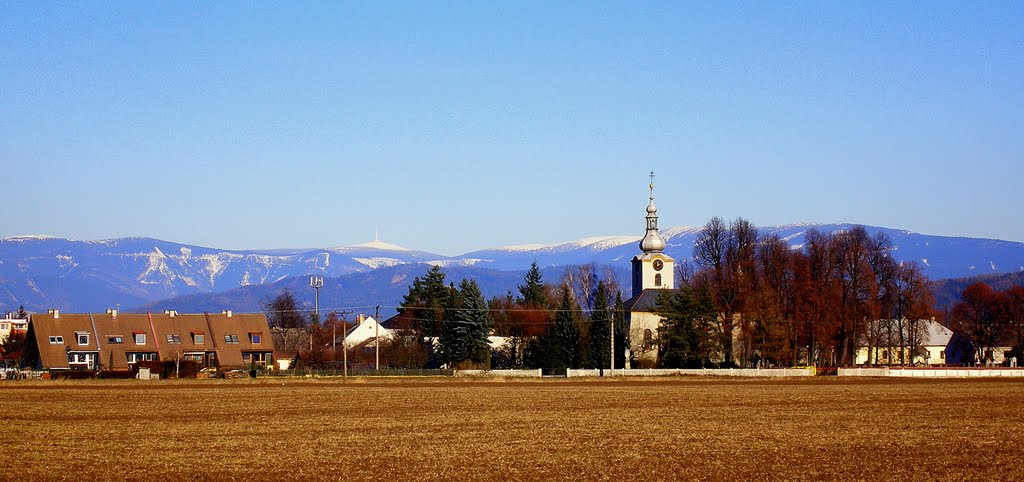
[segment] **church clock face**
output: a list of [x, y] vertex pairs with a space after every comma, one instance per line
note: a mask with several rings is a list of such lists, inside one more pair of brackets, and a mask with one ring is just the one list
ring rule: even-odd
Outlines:
[[662, 270], [662, 269], [664, 265], [662, 261], [663, 260], [657, 259], [653, 261], [653, 266], [654, 270], [658, 271]]

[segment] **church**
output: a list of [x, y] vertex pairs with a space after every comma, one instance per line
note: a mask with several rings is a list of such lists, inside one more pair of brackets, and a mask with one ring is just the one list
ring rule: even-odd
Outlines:
[[658, 217], [653, 194], [654, 185], [652, 172], [646, 219], [646, 232], [639, 244], [641, 252], [632, 259], [632, 297], [624, 303], [629, 323], [629, 329], [631, 357], [627, 357], [627, 367], [631, 358], [643, 367], [653, 367], [658, 358], [656, 339], [661, 317], [653, 312], [658, 296], [663, 290], [674, 289], [674, 259], [663, 252], [667, 243], [658, 234]]

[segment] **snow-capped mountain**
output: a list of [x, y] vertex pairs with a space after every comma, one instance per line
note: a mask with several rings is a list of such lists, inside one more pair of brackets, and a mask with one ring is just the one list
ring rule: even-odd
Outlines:
[[[450, 258], [377, 241], [359, 245], [317, 249], [245, 250], [222, 250], [145, 238], [125, 238], [95, 241], [79, 241], [41, 236], [22, 236], [0, 239], [0, 312], [12, 310], [23, 304], [29, 310], [52, 308], [81, 311], [99, 311], [113, 306], [136, 307], [175, 297], [225, 292], [244, 286], [262, 285], [314, 274], [332, 278], [345, 276], [352, 289], [374, 292], [369, 272], [409, 273], [423, 271], [416, 265], [437, 265], [453, 270], [477, 273], [486, 278], [491, 273], [525, 270], [534, 261], [551, 273], [565, 266], [596, 262], [628, 273], [630, 259], [638, 252], [639, 235], [586, 238], [557, 244], [512, 246], [477, 251]], [[932, 279], [1024, 271], [1024, 243], [974, 238], [930, 236], [890, 228], [868, 227], [869, 233], [884, 232], [892, 239], [896, 259], [918, 262]], [[761, 235], [777, 235], [795, 248], [803, 245], [806, 233], [813, 228], [825, 233], [852, 228], [851, 224], [805, 224], [761, 227]], [[678, 227], [661, 231], [668, 254], [679, 260], [690, 259], [699, 228]], [[392, 285], [411, 282], [405, 275], [388, 278]], [[494, 284], [494, 290], [514, 289], [514, 285]]]
[[22, 305], [37, 310], [49, 307], [80, 310], [98, 310], [119, 305], [132, 306], [181, 295], [225, 291], [242, 286], [267, 284], [290, 277], [316, 274], [330, 277], [401, 264], [450, 261], [447, 257], [378, 242], [352, 246], [305, 250], [229, 251], [144, 238], [124, 238], [95, 241], [81, 241], [39, 236], [19, 236], [0, 239], [0, 311], [7, 311]]
[[[933, 279], [970, 276], [989, 273], [1004, 273], [1024, 270], [1024, 243], [988, 239], [934, 236], [915, 233], [909, 231], [879, 227], [865, 227], [871, 233], [884, 232], [891, 240], [895, 248], [893, 256], [902, 261], [914, 261], [921, 265], [926, 274]], [[593, 262], [601, 264], [622, 265], [627, 269], [629, 260], [638, 253], [641, 236], [597, 237], [550, 245], [513, 246], [473, 252], [455, 258], [473, 258], [475, 266], [502, 270], [523, 269], [535, 260], [541, 266], [560, 266]], [[824, 234], [854, 228], [854, 224], [793, 224], [759, 227], [760, 236], [777, 235], [795, 249], [803, 246], [807, 232], [814, 228]], [[678, 260], [690, 259], [700, 228], [683, 226], [659, 231], [666, 244], [665, 252]]]

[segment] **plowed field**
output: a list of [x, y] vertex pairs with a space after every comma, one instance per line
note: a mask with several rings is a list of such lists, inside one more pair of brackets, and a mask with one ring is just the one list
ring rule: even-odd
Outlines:
[[614, 480], [664, 479], [1024, 480], [1024, 381], [841, 379], [718, 379], [474, 381], [458, 379], [334, 380], [306, 382], [266, 379], [238, 381], [65, 381], [0, 383], [1, 445], [6, 456], [0, 466], [1, 479], [140, 479], [163, 480], [248, 478], [263, 479], [482, 479], [543, 480], [547, 479]]

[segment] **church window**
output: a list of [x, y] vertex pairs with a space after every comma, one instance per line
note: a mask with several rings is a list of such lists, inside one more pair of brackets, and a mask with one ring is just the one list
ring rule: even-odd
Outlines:
[[660, 273], [656, 274], [654, 279], [655, 283], [655, 286], [662, 286], [662, 277]]
[[651, 349], [653, 344], [653, 332], [649, 329], [645, 329], [643, 335], [643, 351], [647, 351]]

